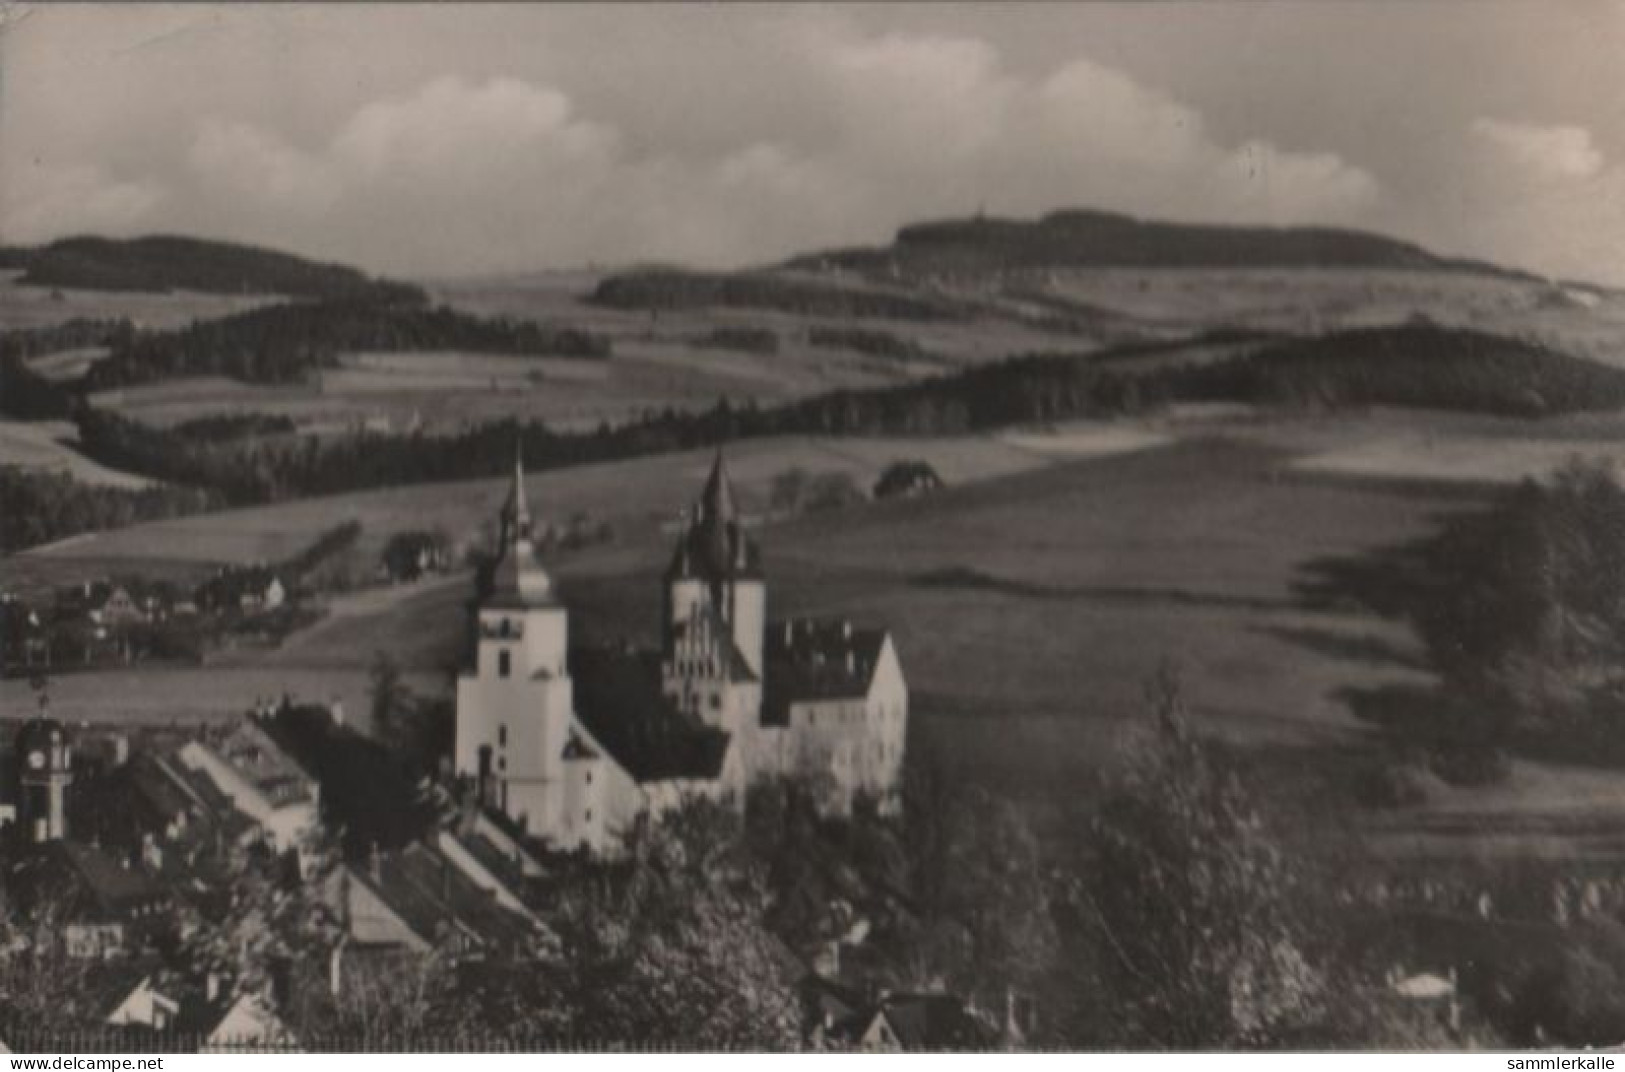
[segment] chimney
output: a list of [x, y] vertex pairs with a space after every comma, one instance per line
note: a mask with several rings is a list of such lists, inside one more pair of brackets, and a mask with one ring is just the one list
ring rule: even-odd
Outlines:
[[128, 737], [122, 734], [114, 735], [113, 742], [114, 760], [115, 766], [122, 766], [129, 761], [130, 745]]
[[375, 882], [381, 881], [381, 856], [376, 842], [372, 842], [369, 846], [367, 865], [369, 874]]
[[852, 634], [852, 628], [850, 619], [843, 619], [841, 624], [842, 636], [843, 640], [850, 641]]
[[205, 992], [206, 1000], [212, 1003], [219, 999], [221, 987], [221, 979], [218, 972], [212, 970], [206, 974], [205, 985]]

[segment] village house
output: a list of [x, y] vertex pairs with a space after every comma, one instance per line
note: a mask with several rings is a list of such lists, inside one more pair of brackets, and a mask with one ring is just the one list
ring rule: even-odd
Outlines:
[[245, 716], [226, 728], [185, 743], [175, 755], [181, 766], [204, 775], [233, 806], [256, 825], [265, 841], [279, 853], [296, 852], [307, 845], [318, 830], [320, 785], [258, 725], [253, 716]]
[[167, 888], [96, 847], [67, 840], [53, 840], [30, 848], [12, 861], [5, 880], [24, 911], [47, 918], [61, 937], [67, 955], [77, 958], [113, 957], [142, 949], [150, 939], [170, 925], [173, 900]]
[[545, 932], [535, 915], [522, 904], [516, 905], [470, 877], [458, 860], [432, 844], [419, 842], [397, 852], [373, 852], [364, 863], [343, 863], [329, 876], [326, 897], [340, 921], [347, 940], [362, 949], [395, 948], [414, 953], [447, 952], [460, 957], [491, 955], [521, 955], [544, 939]]
[[455, 770], [481, 801], [555, 847], [612, 851], [633, 820], [700, 796], [740, 804], [750, 783], [776, 777], [803, 778], [818, 786], [826, 810], [843, 813], [863, 796], [892, 808], [900, 790], [907, 715], [907, 689], [893, 642], [885, 631], [854, 629], [850, 622], [767, 621], [767, 586], [759, 550], [745, 532], [725, 463], [719, 453], [696, 508], [682, 529], [662, 585], [662, 643], [658, 652], [571, 647], [567, 611], [536, 557], [521, 468], [517, 465], [501, 518], [499, 560], [477, 610], [475, 658], [458, 682]]

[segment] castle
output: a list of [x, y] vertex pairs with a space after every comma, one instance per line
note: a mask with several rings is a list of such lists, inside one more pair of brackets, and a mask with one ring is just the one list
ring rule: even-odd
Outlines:
[[827, 812], [846, 812], [863, 796], [884, 810], [896, 807], [901, 781], [907, 722], [907, 688], [891, 637], [883, 630], [854, 629], [848, 621], [767, 620], [767, 588], [759, 550], [746, 532], [720, 451], [698, 502], [685, 519], [663, 585], [662, 642], [659, 651], [573, 648], [569, 641], [568, 612], [535, 555], [522, 469], [517, 460], [510, 492], [501, 512], [498, 558], [488, 593], [478, 602], [474, 659], [458, 680], [455, 769], [482, 799], [552, 846], [613, 852], [621, 833], [640, 815], [657, 814], [693, 795], [742, 804], [745, 789], [764, 778], [791, 777], [807, 783]]

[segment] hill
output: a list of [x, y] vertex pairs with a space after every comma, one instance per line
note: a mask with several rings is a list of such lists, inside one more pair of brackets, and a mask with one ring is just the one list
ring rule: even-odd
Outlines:
[[1142, 220], [1120, 214], [1085, 210], [1064, 210], [1032, 220], [981, 217], [925, 222], [901, 228], [889, 248], [840, 250], [804, 255], [787, 262], [790, 267], [823, 271], [842, 270], [878, 278], [911, 279], [1005, 273], [1009, 271], [1112, 267], [1161, 268], [1347, 268], [1467, 271], [1498, 275], [1518, 275], [1485, 263], [1441, 257], [1417, 245], [1369, 232], [1329, 228], [1278, 228], [1188, 224]]
[[913, 294], [844, 286], [768, 272], [712, 273], [665, 269], [634, 271], [607, 277], [593, 289], [589, 301], [610, 308], [650, 310], [680, 310], [715, 306], [777, 310], [809, 316], [845, 318], [887, 318], [903, 320], [946, 320], [959, 318], [961, 312], [948, 303]]
[[21, 284], [86, 290], [163, 292], [179, 290], [224, 294], [275, 294], [289, 297], [330, 299], [423, 297], [415, 286], [372, 278], [344, 265], [319, 263], [289, 254], [245, 245], [177, 236], [151, 236], [124, 240], [85, 236], [63, 239], [35, 248], [9, 248], [0, 255], [0, 265], [23, 269]]
[[1595, 411], [1625, 406], [1625, 371], [1534, 343], [1475, 330], [1415, 324], [1352, 330], [1254, 344], [1231, 356], [1209, 361], [1178, 359], [1193, 349], [1188, 343], [1135, 345], [1102, 352], [1027, 355], [906, 386], [864, 391], [836, 391], [762, 415], [774, 430], [827, 434], [950, 434], [1074, 418], [1131, 414], [1183, 402], [1218, 402], [1260, 406], [1331, 410], [1383, 406], [1527, 417]]

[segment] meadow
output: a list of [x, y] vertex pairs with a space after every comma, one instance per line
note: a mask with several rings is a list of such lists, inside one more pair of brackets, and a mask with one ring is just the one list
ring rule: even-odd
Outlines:
[[[1345, 702], [1350, 691], [1428, 681], [1407, 625], [1311, 596], [1315, 563], [1410, 541], [1481, 500], [1485, 486], [1305, 468], [1302, 459], [1412, 429], [1417, 414], [1270, 421], [1228, 411], [1143, 422], [1023, 429], [1001, 437], [931, 440], [776, 440], [740, 442], [729, 449], [730, 469], [765, 552], [772, 614], [843, 616], [892, 628], [913, 693], [912, 748], [969, 780], [1041, 801], [1064, 827], [1140, 722], [1145, 681], [1168, 661], [1179, 667], [1199, 726], [1249, 756], [1313, 839], [1326, 821], [1360, 826], [1372, 844], [1395, 856], [1514, 855], [1537, 838], [1548, 856], [1614, 853], [1625, 808], [1625, 775], [1518, 760], [1506, 784], [1468, 791], [1436, 785], [1424, 806], [1375, 811], [1357, 802], [1353, 783], [1383, 761], [1380, 744]], [[383, 650], [414, 674], [420, 688], [444, 692], [462, 651], [470, 582], [465, 574], [350, 602], [276, 651], [239, 651], [221, 665], [99, 682], [96, 674], [72, 681], [58, 699], [68, 717], [123, 717], [127, 710], [233, 710], [278, 679], [296, 696], [363, 695], [366, 666]], [[73, 571], [279, 558], [341, 520], [360, 519], [367, 549], [402, 527], [441, 527], [457, 541], [488, 541], [507, 481], [494, 479], [388, 490], [140, 525], [9, 558], [2, 567], [6, 586]], [[527, 481], [536, 518], [560, 523], [578, 512], [614, 525], [613, 542], [548, 560], [572, 609], [572, 634], [584, 640], [653, 642], [674, 518], [699, 490], [711, 458], [690, 452], [532, 474]], [[769, 517], [771, 480], [788, 468], [849, 473], [861, 487], [898, 457], [928, 459], [949, 483], [942, 493], [790, 518]], [[1600, 436], [1607, 422], [1498, 422], [1475, 418], [1436, 422], [1436, 432], [1514, 442], [1513, 432]]]

